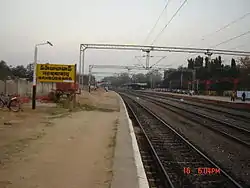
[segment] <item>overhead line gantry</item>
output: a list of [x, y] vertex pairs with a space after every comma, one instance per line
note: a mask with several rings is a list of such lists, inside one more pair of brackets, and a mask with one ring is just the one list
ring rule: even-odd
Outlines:
[[204, 54], [208, 55], [211, 60], [212, 53], [213, 54], [224, 55], [245, 56], [250, 56], [250, 52], [244, 51], [227, 50], [219, 49], [200, 48], [182, 47], [178, 47], [170, 46], [166, 47], [162, 46], [144, 45], [131, 45], [111, 44], [80, 44], [80, 48], [79, 69], [79, 74], [80, 74], [79, 78], [79, 82], [80, 82], [84, 73], [85, 63], [85, 52], [87, 49], [104, 50], [120, 50], [137, 51], [141, 51], [146, 52], [146, 65], [144, 69], [145, 70], [149, 70], [150, 68], [149, 62], [150, 56], [150, 52], [153, 51], [157, 51], [177, 53], [193, 53]]

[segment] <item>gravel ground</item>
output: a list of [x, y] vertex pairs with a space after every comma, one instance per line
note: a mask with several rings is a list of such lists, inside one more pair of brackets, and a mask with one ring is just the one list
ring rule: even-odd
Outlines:
[[62, 112], [54, 110], [49, 115], [42, 111], [50, 111], [50, 108], [42, 108], [41, 106], [34, 111], [29, 108], [24, 110], [24, 112], [17, 113], [1, 112], [0, 125], [0, 188], [80, 188], [84, 187], [89, 188], [109, 188], [112, 180], [112, 170], [115, 142], [116, 128], [118, 123], [119, 113], [119, 100], [114, 92], [102, 92], [97, 91], [90, 94], [79, 96], [79, 102], [82, 106], [82, 110], [77, 112], [68, 113], [62, 117]]
[[224, 169], [234, 174], [238, 178], [244, 180], [250, 187], [250, 151], [243, 147], [231, 142], [227, 139], [221, 136], [216, 134], [208, 129], [196, 123], [192, 122], [173, 113], [163, 108], [149, 102], [145, 102], [145, 101], [139, 98], [139, 100], [142, 104], [146, 105], [151, 109], [153, 109], [155, 113], [162, 117], [165, 121], [172, 125], [175, 129], [182, 133], [185, 137], [198, 147], [202, 149], [202, 151], [206, 153], [211, 157], [221, 164]]
[[152, 92], [148, 91], [144, 92], [143, 90], [143, 93], [159, 94], [159, 95], [178, 99], [182, 98], [188, 101], [196, 102], [201, 103], [208, 105], [215, 106], [221, 108], [228, 109], [229, 107], [231, 111], [232, 110], [242, 112], [247, 112], [249, 115], [250, 111], [249, 101], [246, 101], [244, 104], [241, 100], [237, 100], [234, 102], [230, 102], [230, 98], [228, 96], [228, 101], [226, 100], [227, 101], [223, 100], [226, 98], [222, 98], [222, 100], [218, 100], [218, 99], [216, 96], [217, 100], [212, 96], [205, 96], [208, 98], [203, 98], [202, 96], [198, 95], [190, 96], [185, 94], [181, 94], [164, 92]]
[[241, 127], [246, 129], [250, 129], [250, 125], [249, 122], [245, 121], [242, 120], [242, 121], [234, 119], [233, 117], [228, 117], [221, 113], [210, 110], [207, 110], [202, 108], [191, 106], [187, 104], [186, 104], [179, 100], [180, 101], [174, 101], [162, 99], [159, 99], [164, 102], [165, 101], [170, 104], [172, 104], [176, 106], [180, 107], [191, 112], [195, 112], [213, 117], [219, 120], [221, 120], [234, 125], [235, 126]]
[[[208, 108], [212, 110], [217, 110], [220, 111], [232, 114], [233, 115], [244, 116], [250, 120], [250, 112], [246, 112], [237, 110], [238, 109], [233, 109], [222, 107], [217, 105], [207, 104], [199, 102], [192, 101], [184, 99], [183, 103], [193, 105], [197, 105], [197, 107], [206, 108]], [[159, 98], [165, 98], [166, 100], [177, 101], [177, 103], [180, 99], [169, 97], [168, 95], [160, 93], [153, 93], [155, 94], [150, 94], [150, 96], [159, 96]], [[148, 93], [139, 92], [138, 93], [142, 94], [146, 94]], [[217, 111], [213, 111], [215, 112]]]

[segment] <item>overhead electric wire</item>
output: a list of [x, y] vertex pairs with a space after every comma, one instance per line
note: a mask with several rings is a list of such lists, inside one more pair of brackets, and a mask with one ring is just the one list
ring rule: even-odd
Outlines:
[[168, 6], [168, 5], [170, 1], [171, 0], [167, 0], [166, 4], [160, 15], [157, 20], [153, 27], [151, 29], [144, 42], [145, 44], [146, 42], [153, 31], [158, 23], [164, 12]]
[[250, 34], [250, 30], [246, 32], [239, 35], [235, 36], [220, 43], [216, 45], [212, 46], [211, 47], [211, 48], [215, 48], [223, 44], [225, 44], [232, 41], [233, 40], [237, 39], [248, 34]]
[[[239, 21], [240, 21], [248, 16], [250, 16], [250, 12], [247, 13], [243, 15], [244, 16], [239, 17], [236, 19], [225, 25], [214, 32], [207, 35], [204, 35], [201, 40], [204, 40], [204, 38], [210, 36], [219, 32], [238, 22]], [[189, 56], [187, 57], [189, 58], [193, 55]], [[222, 44], [217, 44], [220, 45]], [[232, 40], [234, 40], [233, 38]]]
[[[204, 35], [201, 40], [204, 40], [204, 38], [210, 36], [219, 32], [238, 22], [239, 21], [240, 21], [247, 17], [248, 16], [250, 16], [250, 12], [247, 13], [243, 15], [244, 16], [239, 17], [236, 19], [225, 25], [214, 32], [207, 35]], [[238, 38], [243, 36], [249, 34], [250, 31], [247, 32], [240, 35], [229, 39], [218, 44], [212, 47], [216, 47], [218, 46], [226, 43]], [[240, 45], [236, 47], [230, 48], [231, 49], [236, 49], [240, 47], [247, 45], [245, 44], [241, 45]], [[197, 54], [193, 54], [187, 57], [188, 60], [191, 56], [196, 55]]]
[[159, 37], [171, 22], [175, 17], [181, 9], [185, 4], [187, 1], [188, 0], [184, 0], [184, 1], [181, 5], [177, 10], [170, 20], [169, 21], [160, 32], [156, 37], [151, 44], [152, 46], [153, 44]]
[[[223, 44], [225, 44], [232, 41], [233, 40], [237, 39], [248, 34], [250, 34], [250, 30], [237, 36], [235, 36], [220, 43], [216, 45], [209, 47], [211, 48], [215, 48]], [[236, 49], [240, 47], [247, 45], [245, 44], [241, 45], [228, 49], [230, 50], [235, 49]], [[193, 54], [187, 57], [188, 60], [191, 56], [196, 55], [198, 54]]]
[[225, 29], [241, 20], [250, 15], [250, 11], [249, 13], [247, 13], [240, 17], [225, 25], [214, 32], [209, 34], [202, 37], [202, 40], [204, 40], [204, 38], [210, 36], [219, 32]]

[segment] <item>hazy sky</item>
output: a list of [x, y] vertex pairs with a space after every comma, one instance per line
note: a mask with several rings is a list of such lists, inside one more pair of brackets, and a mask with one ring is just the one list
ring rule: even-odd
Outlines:
[[[33, 62], [34, 45], [49, 40], [54, 44], [54, 47], [44, 46], [39, 47], [38, 58], [40, 62], [60, 63], [67, 64], [78, 63], [79, 59], [79, 47], [80, 43], [104, 43], [127, 44], [150, 44], [155, 37], [169, 20], [184, 0], [170, 0], [169, 6], [164, 13], [154, 31], [150, 36], [148, 41], [144, 43], [147, 36], [167, 2], [166, 0], [38, 0], [0, 0], [0, 59], [4, 60], [9, 64], [15, 65], [22, 64], [26, 65]], [[213, 34], [202, 41], [200, 37], [214, 32], [226, 24], [249, 12], [250, 12], [250, 0], [188, 0], [185, 5], [156, 42], [155, 45], [168, 46], [179, 46], [208, 47], [216, 44], [250, 30], [250, 15], [244, 19], [218, 33]], [[122, 64], [130, 65], [138, 63], [135, 56], [141, 54], [140, 52], [104, 51], [92, 51], [88, 50], [86, 54], [86, 64]], [[224, 45], [219, 46], [218, 49], [232, 49], [238, 46], [237, 50], [243, 50], [250, 51], [250, 34], [245, 36]], [[185, 57], [189, 57], [191, 54], [175, 54], [166, 52], [160, 54], [168, 56], [162, 63], [166, 65], [171, 64], [173, 68], [186, 62]], [[159, 59], [155, 57], [150, 60], [152, 64]], [[222, 57], [227, 62], [228, 58]]]

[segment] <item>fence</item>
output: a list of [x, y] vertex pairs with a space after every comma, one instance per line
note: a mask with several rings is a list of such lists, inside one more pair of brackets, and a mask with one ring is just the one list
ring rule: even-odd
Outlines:
[[[31, 97], [32, 93], [32, 82], [30, 82], [25, 79], [24, 79], [18, 78], [20, 79], [12, 80], [0, 80], [0, 93], [8, 94], [12, 95], [13, 94], [17, 94], [21, 96], [22, 97]], [[53, 83], [37, 83], [37, 96], [47, 96], [50, 91], [55, 88], [55, 84]]]

